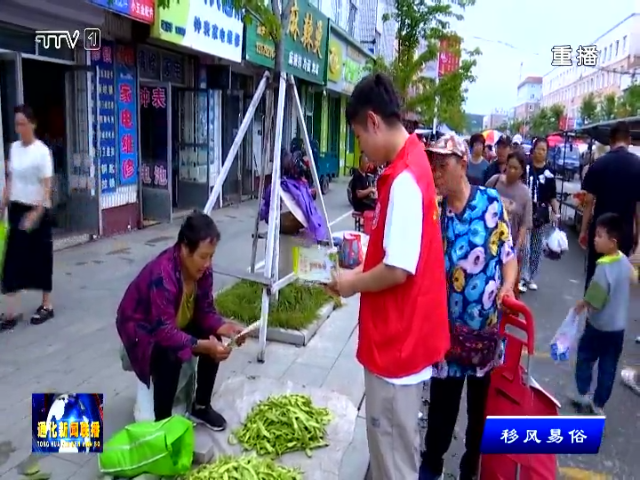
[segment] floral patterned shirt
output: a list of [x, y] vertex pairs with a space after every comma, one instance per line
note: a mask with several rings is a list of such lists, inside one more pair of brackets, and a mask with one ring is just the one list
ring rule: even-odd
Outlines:
[[[515, 256], [512, 238], [504, 207], [499, 194], [496, 190], [483, 187], [472, 187], [471, 195], [463, 211], [457, 214], [444, 206], [446, 210], [442, 219], [443, 237], [445, 241], [445, 266], [447, 274], [448, 288], [449, 319], [452, 324], [461, 323], [478, 330], [493, 326], [498, 322], [497, 294], [502, 285], [502, 267]], [[442, 362], [435, 366], [434, 376], [439, 377], [471, 375], [482, 376], [487, 370], [465, 367], [449, 362]]]

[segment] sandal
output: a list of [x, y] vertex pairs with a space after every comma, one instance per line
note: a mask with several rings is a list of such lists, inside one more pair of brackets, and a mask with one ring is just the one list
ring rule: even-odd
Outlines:
[[4, 314], [0, 316], [0, 330], [10, 330], [14, 328], [17, 324], [17, 323], [23, 319], [23, 314], [19, 314], [9, 317]]
[[46, 307], [41, 305], [36, 311], [34, 315], [31, 318], [30, 323], [33, 325], [39, 325], [44, 323], [55, 316], [54, 311], [51, 307]]

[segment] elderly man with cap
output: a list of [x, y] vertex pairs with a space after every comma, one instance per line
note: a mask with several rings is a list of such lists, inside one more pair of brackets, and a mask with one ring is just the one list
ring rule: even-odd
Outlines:
[[496, 158], [485, 171], [482, 185], [485, 185], [489, 179], [496, 175], [506, 173], [507, 158], [512, 149], [512, 139], [508, 135], [504, 134], [500, 136], [495, 145], [496, 154]]
[[440, 218], [444, 248], [449, 327], [451, 334], [451, 347], [444, 360], [435, 365], [431, 384], [425, 444], [419, 480], [433, 480], [441, 478], [443, 473], [444, 457], [451, 443], [459, 411], [461, 397], [466, 382], [468, 422], [465, 437], [465, 452], [460, 461], [459, 480], [471, 480], [477, 477], [484, 422], [484, 413], [489, 384], [489, 373], [500, 361], [498, 322], [498, 308], [504, 297], [513, 297], [518, 267], [509, 225], [500, 195], [495, 189], [471, 185], [467, 179], [468, 151], [462, 141], [454, 135], [447, 135], [427, 148], [437, 192], [443, 197]]

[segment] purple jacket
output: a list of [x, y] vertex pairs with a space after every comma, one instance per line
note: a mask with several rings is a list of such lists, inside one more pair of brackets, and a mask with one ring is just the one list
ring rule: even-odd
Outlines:
[[[141, 382], [150, 385], [150, 360], [152, 350], [155, 344], [172, 351], [180, 360], [185, 361], [191, 358], [193, 346], [197, 343], [197, 339], [177, 328], [176, 320], [182, 298], [183, 282], [182, 282], [178, 246], [173, 246], [163, 251], [146, 265], [128, 287], [117, 310], [116, 327], [134, 371]], [[217, 312], [213, 303], [213, 272], [209, 267], [197, 283], [193, 323], [197, 324], [198, 329], [213, 334], [223, 325], [224, 320]]]
[[[290, 194], [301, 209], [307, 220], [309, 234], [317, 241], [328, 240], [328, 234], [325, 228], [323, 219], [321, 214], [319, 213], [308, 186], [304, 181], [286, 178], [281, 179], [281, 186], [282, 190]], [[268, 222], [270, 203], [271, 184], [265, 188], [262, 204], [260, 207], [259, 216], [261, 221]]]

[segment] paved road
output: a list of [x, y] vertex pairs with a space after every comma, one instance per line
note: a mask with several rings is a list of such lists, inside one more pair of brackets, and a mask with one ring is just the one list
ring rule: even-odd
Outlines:
[[[174, 243], [179, 229], [179, 224], [166, 224], [56, 252], [54, 271], [54, 289], [55, 319], [41, 326], [20, 325], [13, 331], [0, 333], [0, 441], [10, 440], [17, 450], [8, 457], [0, 451], [0, 479], [5, 480], [17, 478], [16, 465], [27, 457], [31, 443], [30, 424], [31, 392], [59, 391], [103, 392], [105, 396], [105, 433], [107, 437], [130, 421], [135, 395], [135, 383], [131, 374], [123, 372], [118, 359], [119, 343], [114, 326], [115, 311], [125, 288], [145, 263], [163, 249]], [[216, 211], [214, 217], [222, 233], [222, 239], [215, 258], [215, 266], [223, 268], [249, 266], [252, 230], [257, 209], [254, 201]], [[348, 332], [332, 332], [341, 338], [333, 340], [327, 353], [333, 355], [342, 378], [327, 377], [324, 383], [353, 397], [355, 404], [361, 396], [362, 373], [353, 357], [354, 345], [350, 347], [345, 355], [352, 360], [336, 360], [342, 349], [337, 340], [353, 343]], [[53, 473], [53, 480], [87, 480], [96, 478], [96, 461], [80, 455], [50, 456], [43, 461], [44, 467]], [[296, 359], [295, 355], [283, 353], [281, 344], [267, 350], [266, 370], [273, 377], [281, 377]], [[350, 210], [345, 195], [346, 184], [337, 182], [326, 199], [329, 219], [337, 219]], [[250, 368], [254, 373], [262, 368], [254, 363], [256, 357], [246, 354], [234, 365], [228, 364], [221, 375], [227, 375]], [[23, 295], [23, 309], [28, 315], [38, 306], [39, 298], [34, 292]], [[219, 289], [233, 282], [232, 278], [216, 275], [214, 280], [215, 288]], [[324, 361], [326, 369], [332, 366], [330, 355], [316, 355], [315, 362]], [[352, 227], [350, 216], [333, 227], [342, 230]], [[304, 363], [295, 368], [300, 372], [309, 372], [313, 370]]]
[[[577, 244], [574, 232], [568, 232], [571, 242], [571, 250], [559, 261], [543, 260], [538, 282], [540, 291], [526, 293], [522, 298], [532, 310], [536, 323], [536, 353], [533, 359], [533, 376], [540, 384], [557, 398], [562, 405], [561, 415], [577, 414], [569, 403], [567, 396], [573, 387], [573, 361], [558, 365], [549, 359], [549, 343], [568, 310], [581, 296], [584, 280], [584, 254]], [[605, 410], [607, 415], [606, 432], [600, 454], [587, 456], [563, 456], [558, 459], [562, 478], [569, 480], [631, 480], [639, 478], [640, 460], [640, 436], [640, 398], [617, 381], [613, 394]], [[632, 315], [628, 331], [621, 365], [640, 365], [640, 346], [634, 343], [634, 338], [640, 334], [640, 290], [636, 289], [630, 307]], [[457, 438], [450, 451], [447, 466], [448, 472], [456, 472], [458, 462], [463, 451], [465, 420], [461, 414], [457, 428]], [[466, 411], [463, 405], [461, 412]], [[456, 477], [448, 476], [448, 480]]]

